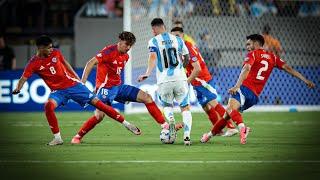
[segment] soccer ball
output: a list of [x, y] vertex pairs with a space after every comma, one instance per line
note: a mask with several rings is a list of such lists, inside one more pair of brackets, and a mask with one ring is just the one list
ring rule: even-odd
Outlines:
[[168, 129], [162, 129], [160, 133], [160, 141], [164, 144], [173, 144], [176, 138], [176, 134], [174, 137], [170, 137], [170, 134]]

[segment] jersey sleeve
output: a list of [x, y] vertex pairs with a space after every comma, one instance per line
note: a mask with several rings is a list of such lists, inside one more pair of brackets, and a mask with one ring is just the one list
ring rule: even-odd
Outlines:
[[106, 47], [102, 49], [95, 57], [98, 61], [100, 64], [102, 61], [106, 61], [107, 60], [109, 55], [110, 55], [111, 51], [108, 47]]
[[22, 75], [22, 76], [26, 78], [30, 78], [34, 72], [35, 71], [34, 68], [35, 70], [34, 66], [35, 67], [33, 62], [31, 60], [26, 66]]
[[279, 57], [275, 55], [275, 63], [277, 68], [279, 69], [283, 69], [283, 65], [287, 63]]
[[149, 52], [157, 52], [158, 50], [157, 46], [156, 45], [153, 40], [155, 39], [151, 39], [148, 43], [148, 46]]
[[254, 52], [249, 52], [246, 57], [243, 63], [243, 65], [248, 64], [252, 66], [254, 64], [255, 58]]

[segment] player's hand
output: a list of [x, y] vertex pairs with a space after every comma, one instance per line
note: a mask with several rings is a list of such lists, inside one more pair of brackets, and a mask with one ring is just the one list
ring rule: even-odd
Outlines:
[[228, 92], [233, 95], [235, 95], [239, 89], [238, 87], [233, 87], [229, 89]]
[[315, 86], [315, 84], [311, 81], [307, 80], [306, 85], [310, 88], [314, 88]]
[[143, 74], [145, 75], [140, 75], [138, 78], [138, 82], [141, 82], [148, 78], [148, 75], [147, 75]]
[[15, 95], [20, 93], [20, 90], [16, 89], [12, 91], [12, 94]]

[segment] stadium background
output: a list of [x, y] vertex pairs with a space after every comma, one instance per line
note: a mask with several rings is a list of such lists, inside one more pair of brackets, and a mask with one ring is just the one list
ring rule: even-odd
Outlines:
[[[319, 1], [245, 0], [116, 0], [24, 0], [0, 0], [0, 29], [5, 35], [7, 44], [16, 50], [17, 70], [9, 71], [0, 71], [0, 133], [0, 169], [1, 179], [136, 179], [268, 179], [318, 179], [320, 175], [319, 110], [319, 38]], [[33, 39], [42, 34], [48, 34], [54, 38], [56, 47], [60, 48], [67, 59], [81, 76], [85, 62], [105, 45], [117, 42], [117, 34], [124, 29], [133, 31], [139, 39], [132, 50], [132, 64], [128, 64], [124, 77], [125, 81], [148, 89], [149, 93], [153, 93], [156, 88], [151, 79], [144, 84], [137, 84], [136, 76], [144, 71], [148, 51], [146, 42], [152, 37], [149, 23], [154, 16], [162, 17], [170, 30], [173, 20], [182, 20], [187, 34], [191, 35], [196, 41], [210, 69], [214, 75], [221, 102], [226, 105], [226, 90], [234, 84], [239, 73], [245, 52], [244, 47], [245, 36], [249, 33], [259, 33], [266, 22], [270, 25], [272, 35], [281, 41], [284, 51], [281, 56], [316, 83], [317, 88], [308, 91], [303, 83], [277, 70], [274, 71], [263, 93], [257, 110], [266, 112], [243, 112], [244, 120], [253, 130], [245, 146], [240, 145], [238, 136], [228, 138], [216, 137], [206, 144], [201, 144], [199, 140], [202, 134], [211, 128], [205, 113], [193, 113], [192, 146], [188, 147], [183, 146], [182, 132], [178, 131], [178, 138], [174, 145], [162, 145], [159, 140], [159, 127], [148, 113], [125, 114], [126, 119], [140, 127], [143, 132], [143, 136], [133, 136], [118, 123], [107, 118], [88, 134], [80, 146], [71, 145], [70, 141], [84, 121], [92, 115], [90, 107], [85, 113], [76, 103], [71, 103], [56, 113], [64, 142], [63, 146], [51, 147], [45, 145], [52, 137], [43, 110], [43, 103], [46, 99], [47, 90], [36, 75], [29, 80], [23, 95], [12, 97], [10, 93], [24, 66], [35, 51]], [[132, 104], [126, 107], [126, 112], [133, 112], [145, 108], [136, 104]], [[304, 110], [316, 110], [311, 112], [269, 112], [273, 111], [297, 111]], [[205, 36], [208, 41], [203, 43], [200, 37]], [[90, 78], [91, 86], [94, 82], [93, 72]], [[177, 113], [176, 121], [181, 121], [181, 116]], [[193, 106], [193, 111], [200, 107]]]
[[[224, 1], [214, 0], [210, 1], [158, 0], [142, 1], [138, 0], [128, 1], [68, 1], [64, 0], [48, 1], [13, 1], [1, 1], [1, 29], [6, 38], [7, 44], [14, 49], [17, 61], [17, 69], [23, 69], [29, 58], [34, 54], [35, 50], [33, 39], [38, 35], [47, 34], [54, 38], [56, 46], [60, 48], [68, 61], [75, 67], [80, 76], [86, 62], [101, 49], [106, 45], [117, 42], [117, 34], [124, 29], [132, 31], [137, 36], [137, 42], [131, 52], [131, 63], [127, 65], [124, 78], [126, 83], [134, 85], [148, 91], [157, 101], [155, 81], [155, 75], [144, 83], [137, 83], [136, 78], [145, 71], [148, 52], [147, 47], [147, 42], [152, 36], [150, 25], [151, 19], [158, 16], [164, 18], [168, 31], [173, 27], [172, 23], [177, 20], [183, 21], [185, 32], [195, 40], [200, 49], [215, 80], [220, 102], [226, 105], [228, 97], [227, 91], [236, 81], [241, 68], [242, 61], [246, 53], [244, 48], [245, 36], [251, 33], [260, 33], [265, 25], [271, 26], [271, 35], [280, 40], [283, 50], [281, 57], [318, 85], [320, 76], [319, 58], [320, 40], [319, 31], [320, 27], [319, 8], [319, 2], [305, 1], [266, 1], [228, 0]], [[284, 111], [307, 110], [319, 110], [320, 94], [318, 88], [309, 92], [304, 84], [275, 69], [270, 79], [260, 98], [259, 106], [251, 110], [280, 110]], [[25, 103], [17, 103], [9, 93], [12, 89], [14, 81], [19, 78], [21, 71], [11, 72], [0, 72], [0, 83], [1, 87], [0, 106], [1, 111], [42, 110], [42, 101], [31, 99]], [[142, 112], [146, 109], [137, 103], [126, 105], [126, 112]], [[40, 86], [35, 89], [40, 98], [45, 99], [48, 95], [48, 89]], [[69, 108], [61, 108], [61, 110], [82, 110], [80, 106], [72, 102]], [[191, 100], [195, 111], [199, 110], [194, 94], [191, 94]], [[94, 73], [89, 81], [94, 85]], [[125, 108], [121, 105], [116, 105], [121, 111]], [[36, 78], [28, 81], [30, 86]], [[84, 110], [92, 110], [91, 107]]]

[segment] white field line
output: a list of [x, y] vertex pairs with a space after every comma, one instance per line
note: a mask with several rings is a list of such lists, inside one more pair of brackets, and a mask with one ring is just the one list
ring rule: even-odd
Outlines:
[[319, 164], [320, 160], [228, 160], [206, 161], [171, 161], [149, 160], [143, 160], [121, 161], [115, 161], [103, 160], [95, 161], [91, 160], [75, 161], [54, 161], [48, 160], [50, 161], [34, 160], [0, 160], [0, 164], [12, 163], [16, 163], [21, 164], [19, 163], [40, 164], [49, 164], [53, 163], [62, 164], [123, 164], [127, 163], [138, 164], [159, 163], [172, 164], [230, 164], [228, 163], [235, 164], [293, 164], [302, 163], [315, 164]]

